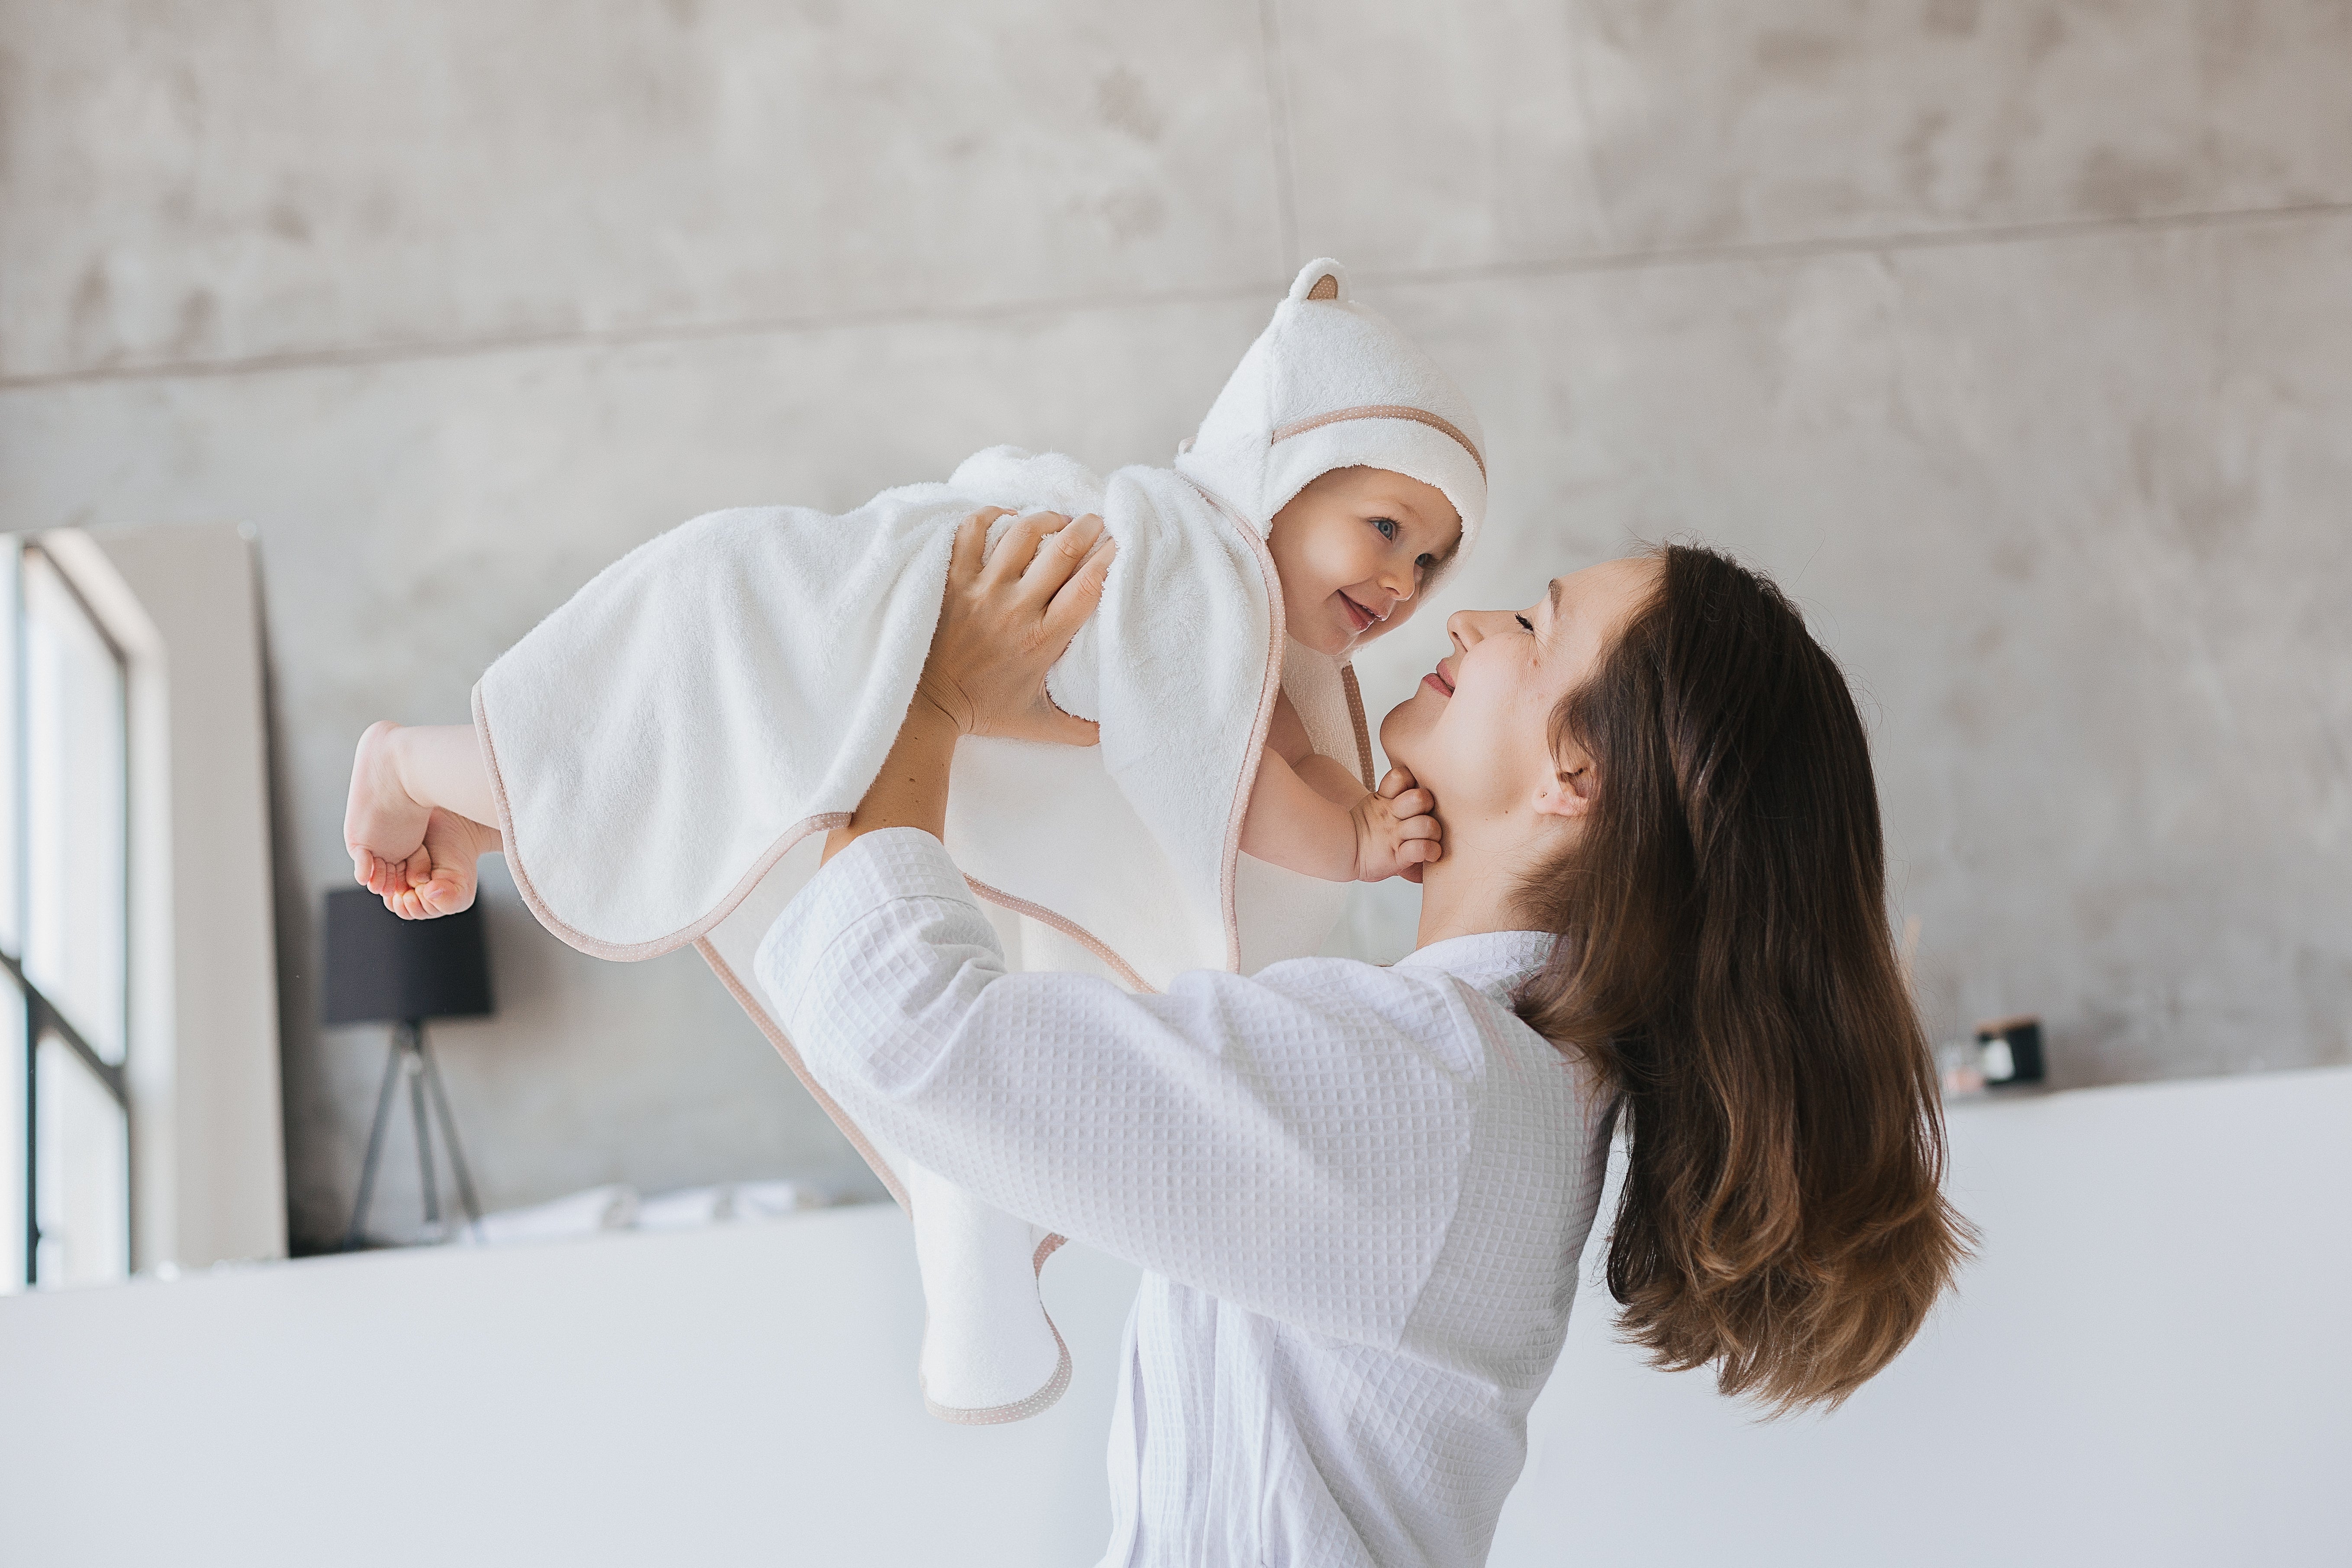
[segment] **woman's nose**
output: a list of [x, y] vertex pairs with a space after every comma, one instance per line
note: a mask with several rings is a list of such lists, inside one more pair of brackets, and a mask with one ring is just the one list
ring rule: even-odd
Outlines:
[[1447, 630], [1454, 639], [1465, 651], [1486, 637], [1515, 624], [1517, 617], [1513, 612], [1498, 611], [1457, 611], [1447, 619]]

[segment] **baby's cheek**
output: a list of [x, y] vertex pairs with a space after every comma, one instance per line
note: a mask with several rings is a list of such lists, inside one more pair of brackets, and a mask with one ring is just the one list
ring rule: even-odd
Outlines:
[[1282, 595], [1286, 621], [1292, 628], [1297, 628], [1306, 624], [1322, 597], [1304, 588], [1290, 574], [1282, 577]]

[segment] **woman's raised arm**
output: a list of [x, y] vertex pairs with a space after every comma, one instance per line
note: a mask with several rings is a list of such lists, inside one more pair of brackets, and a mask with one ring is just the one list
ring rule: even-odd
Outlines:
[[943, 829], [950, 765], [955, 743], [964, 734], [983, 734], [1076, 745], [1096, 744], [1098, 726], [1060, 710], [1045, 692], [1046, 672], [1098, 604], [1116, 546], [1097, 515], [1025, 514], [1008, 529], [992, 552], [984, 549], [988, 530], [1004, 510], [987, 508], [966, 520], [957, 531], [938, 626], [914, 699], [894, 745], [846, 826], [831, 832], [823, 854], [827, 860], [863, 834], [896, 826], [916, 827], [939, 838]]
[[[1358, 1342], [1395, 1346], [1436, 1258], [1457, 1202], [1484, 1071], [1477, 1023], [1460, 1015], [1480, 1003], [1442, 973], [1319, 959], [1283, 965], [1255, 979], [1210, 970], [1183, 974], [1166, 994], [1130, 995], [1107, 981], [1072, 973], [1008, 973], [993, 930], [936, 837], [905, 828], [864, 837], [820, 872], [768, 934], [754, 970], [808, 1066], [861, 1126], [990, 1204], [1253, 1310]], [[1573, 1087], [1561, 1068], [1558, 1125], [1569, 1125]]]
[[954, 742], [968, 732], [1091, 744], [1096, 728], [1053, 707], [1045, 675], [1098, 600], [1110, 551], [1098, 520], [1024, 516], [982, 560], [989, 511], [959, 531], [937, 634], [898, 741], [848, 826], [832, 834], [824, 867], [762, 941], [754, 971], [808, 1067], [860, 1125], [988, 1203], [1237, 1304], [1338, 1337], [1392, 1346], [1402, 1333], [1451, 1220], [1475, 1109], [1475, 1032], [1450, 1015], [1465, 1004], [1445, 980], [1336, 962], [1286, 966], [1287, 984], [1198, 971], [1163, 995], [1133, 995], [1086, 975], [1009, 973], [993, 931], [940, 841]]

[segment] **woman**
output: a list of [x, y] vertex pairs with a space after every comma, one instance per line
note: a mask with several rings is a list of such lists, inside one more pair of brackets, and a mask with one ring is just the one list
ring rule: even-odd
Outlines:
[[1097, 520], [1026, 517], [983, 563], [981, 518], [960, 532], [943, 613], [919, 692], [881, 775], [761, 947], [757, 972], [813, 1070], [862, 1122], [985, 1200], [1142, 1267], [1111, 1440], [1115, 1563], [1479, 1563], [1524, 1457], [1524, 1418], [1559, 1351], [1615, 1113], [1631, 1116], [1631, 1165], [1607, 1268], [1629, 1334], [1665, 1367], [1716, 1366], [1721, 1387], [1778, 1409], [1837, 1403], [1887, 1363], [1914, 1333], [1961, 1254], [1961, 1226], [1939, 1196], [1940, 1129], [1928, 1058], [1885, 930], [1879, 820], [1863, 731], [1843, 679], [1772, 585], [1709, 552], [1675, 547], [1561, 577], [1527, 611], [1455, 615], [1451, 654], [1381, 725], [1398, 809], [1436, 812], [1417, 952], [1392, 968], [1320, 958], [1276, 965], [1254, 977], [1203, 971], [1146, 996], [1077, 975], [1007, 973], [990, 927], [939, 842], [956, 738], [979, 731], [1086, 744], [1092, 730], [1045, 699], [1043, 674], [1099, 595], [1109, 551]]

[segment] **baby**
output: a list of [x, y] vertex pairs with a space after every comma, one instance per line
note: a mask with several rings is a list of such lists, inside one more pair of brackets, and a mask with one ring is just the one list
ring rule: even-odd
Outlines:
[[[1462, 541], [1462, 521], [1454, 504], [1436, 487], [1400, 472], [1353, 465], [1318, 475], [1276, 513], [1266, 542], [1278, 576], [1286, 634], [1307, 647], [1339, 659], [1410, 618], [1430, 577], [1452, 561]], [[355, 758], [344, 830], [356, 878], [404, 918], [428, 918], [465, 910], [474, 899], [478, 857], [501, 847], [490, 781], [473, 725], [402, 727], [383, 720], [363, 733]], [[1316, 752], [1293, 702], [1277, 693], [1265, 747], [1242, 823], [1241, 849], [1256, 858], [1328, 881], [1382, 880], [1437, 857], [1440, 833], [1433, 816], [1398, 816], [1389, 798], [1367, 787], [1347, 765]]]
[[501, 849], [525, 901], [547, 929], [592, 955], [635, 960], [693, 942], [910, 1214], [929, 1308], [921, 1374], [933, 1413], [966, 1423], [1017, 1419], [1049, 1405], [1068, 1382], [1069, 1358], [1035, 1298], [1035, 1271], [1059, 1240], [978, 1203], [921, 1167], [919, 1152], [879, 1148], [833, 1103], [742, 974], [760, 935], [814, 868], [825, 830], [846, 824], [908, 711], [939, 612], [954, 527], [976, 510], [1018, 513], [1099, 514], [1117, 549], [1096, 611], [1047, 676], [1052, 700], [1100, 727], [1090, 750], [973, 736], [958, 746], [945, 837], [973, 895], [988, 908], [1013, 968], [1087, 970], [1140, 992], [1202, 967], [1244, 971], [1318, 952], [1343, 910], [1340, 883], [1407, 874], [1440, 855], [1440, 826], [1397, 783], [1375, 790], [1369, 732], [1348, 657], [1412, 615], [1436, 575], [1472, 544], [1486, 502], [1477, 422], [1458, 388], [1384, 320], [1348, 299], [1345, 269], [1327, 259], [1305, 268], [1171, 468], [1129, 468], [1099, 479], [1066, 458], [994, 447], [968, 459], [946, 483], [894, 489], [844, 517], [790, 508], [745, 509], [697, 518], [616, 562], [489, 668], [476, 689], [473, 726], [370, 729], [359, 743], [345, 826], [356, 878], [407, 919], [451, 913], [472, 900], [478, 857]]

